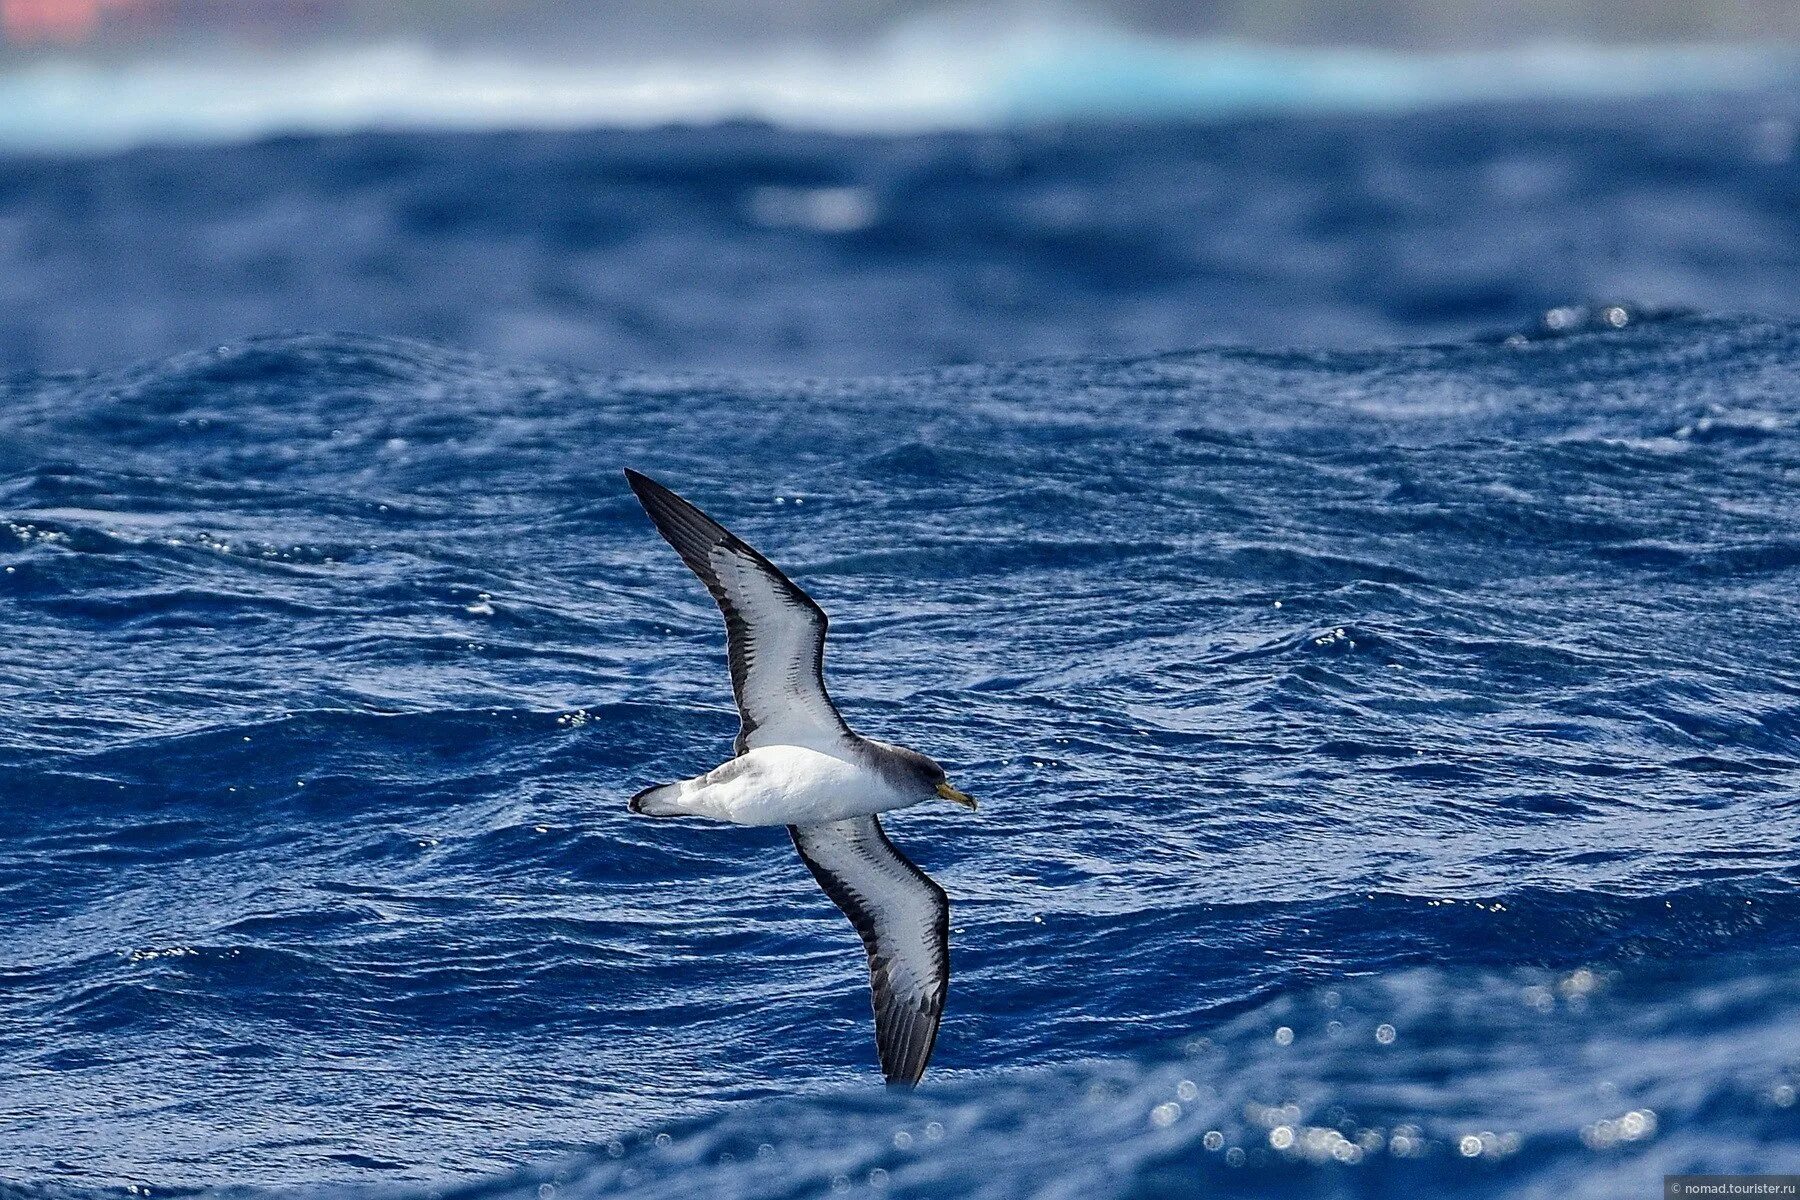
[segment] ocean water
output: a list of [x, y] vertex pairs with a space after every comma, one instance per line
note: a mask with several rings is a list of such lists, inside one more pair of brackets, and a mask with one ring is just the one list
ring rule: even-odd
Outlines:
[[[488, 132], [392, 129], [320, 136], [308, 108], [252, 126], [253, 141], [189, 144], [187, 116], [248, 111], [217, 99], [211, 76], [157, 85], [176, 113], [132, 149], [76, 154], [84, 135], [47, 116], [26, 72], [1, 82], [0, 363], [10, 370], [106, 367], [281, 332], [344, 332], [424, 338], [502, 358], [598, 368], [849, 375], [1049, 356], [1135, 355], [1213, 345], [1353, 347], [1462, 339], [1526, 325], [1552, 309], [1589, 302], [1800, 318], [1800, 73], [1647, 97], [1533, 95], [1504, 64], [1438, 64], [1437, 74], [1354, 58], [1290, 70], [1222, 56], [1203, 71], [1110, 50], [1085, 65], [1042, 66], [1008, 93], [1018, 117], [897, 133], [803, 131], [747, 121], [592, 131], [530, 128], [539, 110], [502, 108]], [[455, 117], [400, 101], [348, 116], [312, 95], [324, 116], [389, 125]], [[1512, 86], [1513, 98], [1426, 107], [1432, 78], [1478, 95]], [[35, 90], [86, 112], [100, 100], [57, 76]], [[1576, 56], [1563, 70], [1597, 90], [1619, 71]], [[1636, 73], [1681, 83], [1679, 62], [1650, 58]], [[360, 78], [410, 78], [401, 66], [356, 63]], [[293, 86], [298, 96], [344, 92], [330, 79]], [[255, 75], [259, 95], [286, 96], [288, 83]], [[1122, 124], [1080, 117], [1081, 107], [1133, 116]], [[132, 92], [127, 111], [159, 111]]]
[[[219, 1189], [233, 1195], [688, 1196], [1656, 1195], [1665, 1171], [1781, 1170], [1800, 1144], [1800, 326], [1782, 319], [1567, 308], [1521, 320], [1512, 336], [1359, 350], [1219, 348], [796, 378], [647, 368], [603, 373], [403, 338], [319, 333], [265, 337], [102, 369], [10, 374], [0, 386], [0, 715], [0, 1194], [30, 1198]], [[890, 835], [951, 893], [954, 979], [934, 1067], [914, 1094], [879, 1086], [858, 943], [776, 831], [631, 819], [632, 790], [718, 762], [734, 731], [717, 614], [623, 487], [630, 464], [689, 494], [788, 569], [835, 616], [827, 674], [852, 724], [936, 755], [983, 807], [895, 814]], [[309, 145], [355, 157], [383, 142]]]

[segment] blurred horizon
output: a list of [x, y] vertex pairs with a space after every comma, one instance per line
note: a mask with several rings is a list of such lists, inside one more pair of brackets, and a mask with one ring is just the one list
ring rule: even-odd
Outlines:
[[1772, 90], [1800, 80], [1800, 9], [1784, 12], [1761, 0], [1681, 7], [1644, 0], [1590, 0], [1570, 6], [1385, 3], [1353, 8], [1304, 0], [1262, 6], [1118, 0], [1080, 5], [1039, 3], [787, 2], [747, 10], [715, 0], [680, 0], [659, 9], [550, 0], [495, 5], [449, 0], [373, 4], [350, 0], [0, 0], [0, 152], [103, 152], [155, 144], [234, 142], [268, 136], [376, 131], [559, 130], [757, 122], [788, 128], [851, 133], [900, 133], [1020, 127], [1081, 121], [1208, 120], [1263, 113], [1402, 112], [1472, 103]]
[[1492, 50], [1547, 43], [1654, 45], [1800, 42], [1800, 7], [1777, 0], [1510, 0], [1386, 0], [1366, 4], [1305, 0], [1254, 4], [1233, 0], [1082, 0], [1078, 3], [1011, 0], [953, 4], [914, 0], [791, 0], [745, 5], [727, 0], [672, 0], [654, 7], [617, 0], [254, 0], [0, 0], [0, 68], [59, 56], [107, 60], [237, 51], [292, 51], [399, 43], [450, 51], [588, 58], [783, 45], [842, 51], [875, 42], [923, 21], [1030, 30], [1042, 26], [1091, 26], [1137, 37], [1184, 42], [1222, 41], [1298, 47], [1351, 46], [1388, 50]]
[[1762, 0], [1675, 6], [1643, 0], [1493, 4], [1272, 4], [795, 2], [757, 6], [678, 0], [662, 6], [327, 0], [0, 0], [14, 43], [0, 76], [0, 353], [12, 367], [59, 368], [172, 352], [270, 330], [343, 328], [432, 339], [515, 357], [598, 365], [850, 372], [1061, 354], [1132, 353], [1220, 341], [1289, 345], [1397, 343], [1525, 328], [1564, 309], [1800, 312], [1790, 171], [1800, 155], [1800, 47], [1775, 35], [1790, 17]]

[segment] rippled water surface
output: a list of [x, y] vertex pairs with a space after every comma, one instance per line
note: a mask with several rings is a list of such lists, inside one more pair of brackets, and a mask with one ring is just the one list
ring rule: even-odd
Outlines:
[[[1598, 318], [1596, 333], [1359, 352], [1204, 351], [804, 382], [535, 368], [417, 342], [320, 335], [266, 339], [95, 374], [18, 375], [2, 386], [0, 664], [0, 1109], [6, 1189], [452, 1187], [490, 1196], [867, 1194], [1153, 1196], [1183, 1193], [1653, 1195], [1665, 1170], [1775, 1169], [1797, 1142], [1800, 809], [1800, 328], [1771, 320]], [[716, 613], [622, 486], [627, 463], [682, 489], [780, 562], [834, 615], [829, 679], [852, 724], [940, 757], [983, 807], [897, 814], [889, 831], [951, 893], [955, 978], [935, 1064], [914, 1096], [879, 1088], [856, 938], [775, 831], [636, 821], [623, 808], [633, 789], [719, 761], [734, 730]]]

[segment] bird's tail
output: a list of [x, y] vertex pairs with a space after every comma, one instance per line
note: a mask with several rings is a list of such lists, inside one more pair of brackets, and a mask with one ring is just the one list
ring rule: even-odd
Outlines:
[[681, 785], [676, 783], [655, 785], [642, 790], [631, 797], [628, 806], [630, 812], [650, 816], [667, 816], [682, 815], [684, 810], [677, 806]]

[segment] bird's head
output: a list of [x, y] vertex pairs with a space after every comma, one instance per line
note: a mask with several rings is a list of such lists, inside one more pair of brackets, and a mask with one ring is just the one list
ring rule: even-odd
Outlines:
[[975, 799], [950, 784], [945, 769], [929, 756], [904, 747], [888, 746], [889, 750], [896, 755], [903, 765], [909, 784], [916, 786], [921, 793], [920, 799], [941, 798], [974, 811], [978, 807]]

